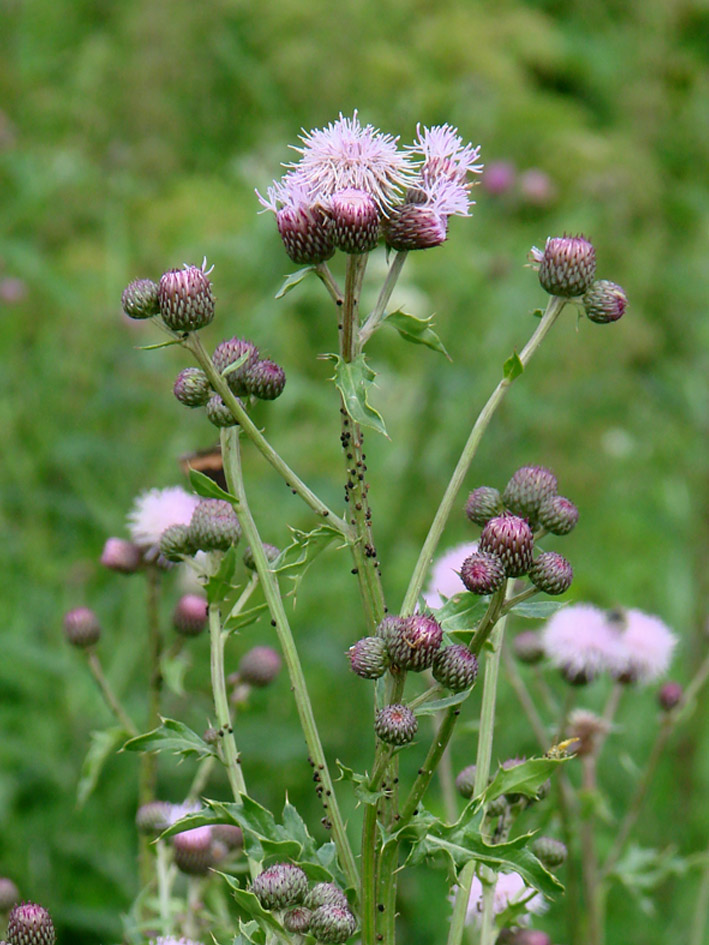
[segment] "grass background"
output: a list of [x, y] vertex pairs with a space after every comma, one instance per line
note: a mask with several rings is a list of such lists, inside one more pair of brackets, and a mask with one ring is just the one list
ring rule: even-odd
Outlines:
[[[381, 333], [369, 346], [392, 442], [369, 440], [371, 495], [387, 596], [396, 603], [467, 431], [511, 350], [525, 341], [543, 294], [524, 263], [528, 247], [564, 230], [588, 234], [596, 244], [600, 276], [623, 284], [632, 305], [624, 321], [604, 328], [566, 316], [498, 413], [466, 485], [503, 484], [518, 464], [550, 464], [583, 517], [563, 546], [577, 572], [571, 599], [634, 606], [662, 616], [682, 638], [672, 674], [685, 681], [706, 647], [707, 539], [707, 372], [706, 263], [709, 247], [707, 92], [709, 48], [709, 8], [701, 2], [418, 0], [249, 4], [229, 0], [107, 3], [85, 0], [4, 0], [0, 5], [0, 286], [3, 568], [0, 576], [3, 652], [0, 671], [0, 872], [13, 876], [24, 895], [50, 907], [66, 943], [117, 941], [121, 915], [135, 893], [134, 758], [111, 760], [92, 799], [77, 811], [74, 794], [90, 730], [110, 722], [76, 653], [67, 651], [60, 628], [63, 611], [86, 602], [98, 611], [106, 631], [102, 651], [110, 678], [136, 715], [141, 707], [144, 590], [140, 580], [102, 574], [96, 562], [106, 536], [124, 533], [124, 517], [138, 491], [181, 481], [176, 457], [215, 439], [203, 417], [180, 407], [171, 394], [172, 379], [184, 363], [179, 351], [136, 351], [159, 337], [120, 315], [120, 293], [127, 281], [207, 256], [214, 265], [219, 316], [203, 334], [210, 345], [233, 334], [249, 336], [287, 369], [284, 398], [256, 411], [272, 442], [339, 509], [342, 487], [335, 394], [319, 354], [335, 347], [334, 318], [318, 285], [307, 283], [278, 303], [273, 296], [289, 266], [269, 215], [258, 216], [254, 189], [268, 186], [299, 132], [358, 108], [362, 119], [411, 141], [417, 123], [451, 122], [482, 148], [485, 162], [509, 161], [519, 172], [514, 188], [500, 197], [479, 188], [474, 219], [452, 221], [449, 243], [408, 261], [399, 295], [417, 315], [433, 312], [455, 363]], [[363, 767], [370, 751], [366, 686], [346, 675], [342, 652], [359, 635], [354, 582], [343, 556], [330, 552], [311, 573], [299, 600], [296, 627], [329, 754]], [[709, 786], [706, 714], [700, 711], [671, 743], [638, 829], [643, 845], [690, 852], [708, 847], [705, 795]], [[253, 700], [239, 733], [248, 778], [259, 801], [279, 805], [285, 788], [317, 829], [318, 815], [285, 679]], [[625, 894], [613, 898], [607, 945], [685, 940], [698, 882], [692, 873], [661, 885], [654, 916]], [[621, 727], [608, 744], [602, 770], [611, 818], [600, 841], [608, 843], [633, 777], [623, 759], [644, 757], [657, 725], [652, 692], [640, 692], [626, 704]], [[308, 527], [312, 519], [255, 455], [246, 457], [264, 538], [283, 544], [288, 524]], [[401, 891], [406, 940], [437, 941], [448, 911], [442, 878], [437, 900], [413, 873]], [[202, 727], [210, 708], [204, 685], [204, 641], [197, 640], [185, 698], [168, 700], [166, 712]], [[496, 753], [502, 758], [534, 748], [510, 693], [503, 693]], [[524, 195], [519, 176], [532, 168], [548, 174], [553, 193], [541, 202]], [[178, 799], [191, 772], [164, 762], [160, 789]], [[443, 544], [476, 538], [460, 513], [451, 522]], [[564, 941], [562, 904], [541, 921], [559, 943]], [[261, 625], [234, 643], [231, 658], [269, 634]], [[471, 761], [474, 737], [456, 744], [456, 763]], [[375, 258], [370, 269], [372, 292], [385, 263]], [[356, 709], [363, 719], [356, 739], [349, 723]], [[601, 683], [582, 700], [601, 705]], [[178, 592], [167, 588], [166, 617]]]

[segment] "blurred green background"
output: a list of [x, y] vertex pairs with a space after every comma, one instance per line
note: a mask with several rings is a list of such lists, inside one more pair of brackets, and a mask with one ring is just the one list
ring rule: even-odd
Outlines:
[[[436, 0], [312, 2], [3, 0], [0, 4], [0, 329], [2, 340], [2, 655], [0, 671], [0, 874], [13, 876], [23, 895], [50, 907], [65, 943], [118, 941], [121, 915], [135, 894], [135, 757], [122, 755], [109, 762], [95, 795], [78, 811], [74, 795], [90, 731], [111, 721], [60, 628], [63, 611], [85, 603], [97, 609], [106, 631], [101, 650], [111, 680], [136, 715], [140, 712], [144, 662], [143, 581], [102, 572], [97, 561], [106, 536], [125, 534], [124, 518], [138, 491], [181, 482], [177, 457], [216, 438], [201, 414], [183, 409], [170, 393], [174, 375], [186, 363], [180, 350], [136, 351], [160, 338], [153, 328], [123, 318], [119, 298], [126, 282], [208, 256], [219, 301], [217, 319], [203, 334], [208, 346], [236, 333], [251, 338], [285, 367], [289, 382], [282, 400], [255, 411], [273, 443], [337, 509], [342, 495], [337, 399], [320, 354], [336, 347], [335, 322], [323, 290], [313, 279], [279, 302], [273, 298], [289, 265], [270, 214], [259, 215], [254, 189], [267, 187], [300, 132], [358, 108], [362, 119], [411, 141], [417, 124], [455, 123], [491, 166], [504, 161], [510, 178], [502, 193], [481, 185], [473, 220], [453, 220], [444, 247], [409, 257], [396, 299], [421, 316], [433, 312], [454, 363], [381, 331], [370, 345], [370, 361], [379, 374], [375, 403], [386, 418], [392, 441], [368, 439], [374, 523], [390, 607], [396, 609], [428, 524], [477, 410], [499, 377], [502, 362], [534, 328], [530, 312], [545, 301], [525, 254], [548, 235], [582, 231], [596, 243], [600, 277], [620, 282], [631, 300], [626, 318], [606, 328], [566, 315], [496, 417], [466, 485], [503, 485], [516, 466], [533, 461], [550, 465], [581, 512], [581, 525], [560, 547], [576, 567], [571, 599], [639, 607], [662, 616], [682, 638], [672, 675], [684, 682], [705, 648], [708, 496], [706, 259], [709, 255], [708, 128], [709, 7], [706, 2], [590, 0]], [[349, 560], [334, 551], [326, 554], [305, 582], [294, 619], [329, 754], [363, 768], [370, 753], [368, 686], [347, 675], [343, 652], [362, 632]], [[707, 848], [708, 716], [700, 711], [672, 740], [639, 826], [640, 843], [688, 852]], [[280, 805], [285, 787], [319, 833], [319, 816], [285, 678], [257, 695], [242, 720], [239, 739], [251, 792], [263, 803]], [[608, 945], [685, 941], [699, 881], [692, 873], [661, 885], [654, 916], [625, 894], [612, 898]], [[644, 758], [658, 724], [652, 692], [629, 698], [601, 766], [611, 817], [622, 809], [635, 777], [624, 760]], [[309, 528], [313, 519], [252, 450], [246, 454], [264, 539], [283, 545], [288, 524]], [[443, 878], [438, 899], [413, 873], [402, 886], [402, 941], [438, 942], [449, 911]], [[205, 640], [193, 641], [187, 698], [167, 698], [166, 711], [201, 730], [208, 716]], [[534, 751], [533, 739], [507, 689], [501, 695], [497, 757]], [[161, 791], [171, 801], [183, 795], [192, 770], [161, 761]], [[443, 546], [477, 537], [460, 512], [451, 521]], [[558, 943], [565, 941], [562, 903], [540, 922]], [[231, 658], [270, 635], [260, 624], [234, 643]], [[375, 293], [384, 271], [383, 251], [370, 261], [369, 292]], [[474, 735], [455, 744], [456, 766], [472, 761]], [[597, 707], [606, 693], [601, 683], [579, 699]], [[168, 585], [164, 604], [167, 617], [179, 591]], [[226, 798], [226, 784], [216, 780], [209, 791]]]

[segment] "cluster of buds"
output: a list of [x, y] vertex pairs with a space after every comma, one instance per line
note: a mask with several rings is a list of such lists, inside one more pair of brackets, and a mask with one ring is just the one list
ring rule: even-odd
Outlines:
[[479, 148], [465, 143], [456, 129], [448, 125], [418, 128], [414, 144], [400, 150], [397, 139], [369, 125], [362, 126], [355, 111], [351, 119], [340, 115], [338, 120], [302, 136], [301, 160], [288, 166], [286, 175], [267, 189], [266, 197], [257, 194], [264, 209], [272, 211], [288, 256], [298, 265], [313, 265], [325, 262], [338, 250], [350, 254], [368, 254], [383, 237], [390, 248], [404, 251], [436, 247], [446, 240], [449, 216], [469, 216], [473, 182], [468, 175], [480, 174]]
[[[185, 875], [204, 876], [217, 864], [240, 851], [243, 846], [243, 833], [237, 825], [208, 825], [194, 828], [177, 833], [171, 839], [174, 865]], [[136, 816], [136, 825], [140, 833], [152, 838], [156, 838], [181, 818], [194, 811], [190, 805], [175, 805], [162, 801], [154, 801], [139, 807]]]
[[209, 324], [214, 317], [215, 305], [211, 283], [208, 277], [211, 271], [206, 269], [206, 259], [200, 267], [189, 265], [163, 273], [158, 284], [149, 279], [139, 279], [130, 283], [122, 293], [122, 308], [130, 318], [141, 319], [159, 316], [168, 329], [181, 333], [199, 330]]
[[261, 872], [253, 881], [252, 890], [265, 910], [281, 912], [283, 925], [287, 931], [304, 935], [308, 933], [324, 945], [338, 945], [347, 941], [356, 930], [356, 920], [350, 909], [348, 900], [343, 891], [333, 883], [321, 882], [310, 888], [306, 874], [297, 866], [287, 863], [278, 863]]
[[595, 250], [592, 244], [582, 236], [565, 236], [548, 238], [543, 251], [534, 246], [530, 253], [530, 260], [538, 269], [540, 285], [551, 295], [563, 298], [575, 298], [580, 300], [586, 315], [593, 322], [604, 324], [619, 320], [627, 308], [627, 297], [622, 287], [608, 280], [595, 280], [596, 268]]
[[52, 919], [48, 910], [40, 905], [30, 902], [23, 902], [14, 906], [9, 914], [7, 931], [8, 945], [55, 945], [56, 935]]
[[237, 544], [241, 535], [241, 528], [236, 514], [231, 504], [225, 500], [213, 499], [202, 499], [195, 507], [188, 525], [171, 525], [163, 532], [160, 539], [160, 552], [169, 561], [179, 561], [185, 556], [193, 555], [198, 551], [226, 551], [233, 545]]
[[468, 557], [461, 566], [460, 577], [466, 588], [475, 594], [486, 595], [494, 593], [509, 579], [526, 575], [537, 589], [551, 595], [563, 594], [571, 584], [573, 573], [570, 563], [558, 553], [541, 551], [534, 557], [534, 539], [546, 533], [567, 535], [578, 522], [578, 510], [571, 501], [558, 493], [557, 479], [551, 470], [541, 466], [525, 466], [516, 470], [502, 494], [494, 487], [482, 486], [470, 493], [466, 506], [466, 516], [474, 523], [483, 527], [477, 551]]

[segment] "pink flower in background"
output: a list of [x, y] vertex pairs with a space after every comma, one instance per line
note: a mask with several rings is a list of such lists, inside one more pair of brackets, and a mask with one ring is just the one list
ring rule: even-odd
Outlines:
[[612, 612], [609, 618], [610, 627], [616, 628], [617, 638], [616, 662], [612, 669], [615, 676], [645, 684], [655, 681], [665, 673], [669, 667], [677, 638], [659, 617], [647, 614], [639, 610], [621, 610], [616, 621]]
[[491, 163], [486, 166], [485, 173], [482, 182], [483, 188], [489, 193], [495, 196], [501, 195], [511, 189], [515, 181], [516, 171], [514, 165], [508, 161], [497, 161]]
[[612, 670], [617, 664], [619, 656], [618, 634], [613, 631], [603, 611], [596, 607], [586, 604], [575, 604], [559, 611], [551, 617], [542, 630], [542, 643], [546, 654], [554, 666], [562, 670], [567, 678], [589, 680], [605, 670]]
[[[517, 872], [498, 874], [495, 888], [493, 909], [495, 915], [499, 915], [512, 905], [526, 899], [525, 906], [528, 913], [539, 914], [546, 910], [546, 905], [541, 894], [536, 893], [527, 900], [531, 890]], [[472, 882], [466, 917], [466, 924], [472, 924], [479, 923], [482, 917], [483, 897], [483, 887], [481, 881], [475, 876]], [[516, 921], [524, 922], [528, 917], [523, 916]]]
[[446, 551], [434, 562], [430, 582], [423, 596], [428, 606], [433, 609], [437, 609], [443, 605], [443, 597], [449, 598], [465, 590], [459, 575], [460, 568], [464, 560], [477, 551], [477, 542], [459, 544]]
[[156, 556], [162, 533], [171, 525], [188, 525], [194, 510], [199, 501], [198, 497], [189, 494], [180, 486], [161, 489], [154, 489], [141, 493], [136, 499], [127, 519], [129, 531], [132, 541], [142, 549], [148, 558]]

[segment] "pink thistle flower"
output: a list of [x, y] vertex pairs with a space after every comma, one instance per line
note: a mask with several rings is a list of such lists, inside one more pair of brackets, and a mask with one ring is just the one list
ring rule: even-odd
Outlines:
[[553, 615], [542, 630], [542, 643], [546, 654], [554, 666], [560, 669], [569, 681], [589, 681], [605, 670], [611, 670], [618, 664], [619, 654], [618, 634], [613, 631], [604, 614], [600, 609], [588, 604], [577, 604], [565, 608]]
[[659, 617], [647, 614], [639, 610], [631, 609], [619, 612], [620, 621], [614, 619], [615, 615], [611, 613], [610, 626], [621, 630], [616, 639], [617, 644], [616, 661], [612, 673], [619, 679], [646, 684], [655, 681], [663, 675], [669, 667], [677, 638]]
[[409, 156], [398, 149], [398, 138], [383, 133], [370, 124], [362, 127], [356, 109], [350, 119], [340, 114], [339, 119], [323, 128], [304, 132], [300, 137], [304, 147], [291, 146], [302, 155], [299, 162], [288, 166], [295, 169], [308, 187], [312, 198], [322, 199], [338, 191], [350, 188], [364, 191], [372, 196], [384, 213], [391, 208], [393, 200], [413, 182], [414, 166]]
[[[545, 911], [546, 905], [541, 894], [536, 893], [528, 899], [530, 889], [519, 874], [515, 872], [498, 874], [494, 893], [493, 910], [495, 915], [501, 914], [510, 906], [525, 900], [525, 907], [528, 913], [539, 914]], [[483, 887], [481, 882], [477, 877], [473, 877], [466, 915], [466, 924], [479, 924], [482, 918], [483, 900]], [[530, 921], [528, 916], [523, 915], [516, 921], [523, 923]]]
[[477, 542], [460, 544], [449, 549], [445, 552], [434, 562], [430, 582], [423, 596], [428, 607], [435, 610], [443, 605], [443, 597], [448, 598], [463, 592], [459, 571], [464, 561], [478, 550]]
[[133, 542], [141, 548], [147, 561], [157, 557], [161, 535], [171, 525], [189, 525], [193, 512], [199, 501], [198, 497], [189, 494], [180, 486], [161, 489], [152, 489], [142, 493], [137, 497], [132, 508], [127, 517], [128, 527]]
[[265, 198], [256, 190], [257, 195], [264, 209], [275, 213], [277, 227], [289, 257], [298, 264], [309, 264], [323, 262], [334, 254], [335, 249], [332, 236], [332, 223], [328, 214], [327, 199], [313, 198], [306, 182], [300, 174], [292, 172], [269, 187]]
[[182, 937], [178, 938], [173, 936], [169, 936], [165, 937], [161, 936], [156, 939], [151, 940], [150, 945], [202, 945], [202, 943], [194, 940]]
[[469, 143], [465, 144], [457, 129], [447, 124], [429, 128], [418, 124], [417, 129], [417, 138], [413, 146], [408, 146], [407, 150], [414, 154], [421, 154], [423, 161], [421, 176], [424, 181], [433, 181], [441, 177], [465, 186], [469, 173], [478, 174], [482, 173], [483, 165], [477, 162], [480, 154], [480, 147]]

